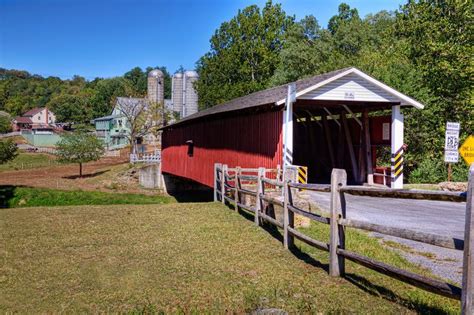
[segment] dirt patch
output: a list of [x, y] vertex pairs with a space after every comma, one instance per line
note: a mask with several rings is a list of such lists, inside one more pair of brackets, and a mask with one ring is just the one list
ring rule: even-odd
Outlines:
[[49, 188], [65, 190], [75, 190], [79, 189], [86, 190], [114, 191], [144, 193], [154, 193], [154, 191], [150, 191], [139, 187], [138, 181], [134, 176], [135, 170], [129, 167], [127, 159], [123, 157], [107, 157], [95, 162], [87, 163], [83, 165], [83, 171], [84, 177], [78, 178], [79, 168], [78, 164], [55, 165], [33, 169], [0, 172], [0, 185], [7, 185]]

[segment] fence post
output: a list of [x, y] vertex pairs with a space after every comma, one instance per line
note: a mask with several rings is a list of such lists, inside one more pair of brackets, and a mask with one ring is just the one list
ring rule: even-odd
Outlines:
[[341, 169], [333, 169], [331, 175], [331, 191], [330, 214], [330, 261], [329, 270], [330, 276], [338, 277], [344, 275], [345, 270], [344, 257], [337, 255], [337, 248], [345, 248], [345, 242], [344, 227], [338, 224], [338, 219], [345, 216], [345, 203], [343, 194], [339, 193], [339, 188], [346, 185], [347, 181], [347, 175], [345, 170]]
[[[278, 163], [276, 170], [276, 174], [275, 178], [276, 177], [275, 179], [278, 181], [282, 180], [281, 179], [280, 176], [281, 172], [281, 168], [279, 164]], [[278, 192], [279, 187], [277, 186], [275, 188]]]
[[217, 200], [217, 165], [219, 164], [215, 163], [214, 164], [214, 176], [213, 189], [213, 199], [215, 203]]
[[234, 180], [235, 194], [234, 199], [235, 197], [235, 211], [238, 211], [239, 209], [238, 205], [240, 201], [239, 202], [239, 197], [240, 181], [238, 177], [240, 175], [241, 171], [239, 166], [237, 166], [235, 170], [235, 176]]
[[463, 268], [462, 290], [461, 303], [461, 310], [463, 315], [473, 314], [474, 312], [473, 300], [474, 282], [474, 233], [471, 233], [471, 229], [474, 228], [473, 208], [474, 190], [474, 163], [472, 163], [469, 172], [469, 179], [467, 193], [466, 205], [465, 226], [464, 245]]
[[225, 185], [226, 183], [226, 178], [228, 167], [227, 163], [222, 166], [221, 179], [221, 201], [224, 205], [225, 203], [225, 198], [224, 198], [226, 191]]
[[261, 208], [261, 204], [262, 206], [260, 195], [262, 192], [262, 181], [261, 179], [264, 174], [264, 170], [266, 169], [260, 167], [259, 169], [258, 167], [257, 183], [256, 198], [255, 215], [254, 220], [256, 225], [258, 226], [259, 224], [259, 213], [262, 209]]
[[[216, 188], [214, 192], [214, 199], [215, 201], [219, 201], [218, 195], [217, 191], [221, 192], [222, 191], [221, 186], [222, 188], [221, 176], [220, 178], [219, 173], [220, 171], [222, 175], [222, 164], [220, 163], [215, 163], [214, 166], [215, 170], [214, 175]], [[222, 200], [222, 195], [221, 198]], [[219, 182], [219, 186], [218, 184]]]
[[283, 189], [284, 201], [284, 219], [283, 217], [284, 223], [284, 246], [287, 250], [288, 249], [294, 246], [294, 237], [289, 233], [288, 228], [289, 227], [293, 228], [294, 226], [294, 213], [288, 209], [288, 205], [292, 203], [291, 196], [291, 189], [289, 185], [289, 181], [284, 181], [282, 189]]

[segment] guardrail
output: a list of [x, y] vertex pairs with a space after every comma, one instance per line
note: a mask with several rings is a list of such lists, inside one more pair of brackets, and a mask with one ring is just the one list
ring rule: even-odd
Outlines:
[[[473, 303], [474, 281], [474, 234], [472, 230], [474, 226], [474, 221], [472, 211], [474, 183], [474, 163], [470, 169], [468, 190], [464, 193], [419, 190], [385, 189], [347, 185], [347, 175], [344, 169], [332, 169], [331, 185], [309, 184], [301, 184], [280, 180], [280, 172], [263, 168], [254, 169], [230, 168], [226, 165], [215, 164], [214, 173], [214, 200], [234, 204], [236, 212], [241, 209], [254, 213], [254, 223], [259, 226], [262, 220], [279, 227], [283, 229], [283, 246], [288, 249], [294, 246], [294, 237], [318, 249], [329, 252], [329, 274], [337, 278], [345, 275], [345, 258], [373, 270], [430, 292], [451, 298], [461, 300], [462, 314], [472, 314], [474, 310]], [[346, 194], [359, 195], [382, 198], [396, 198], [430, 200], [440, 200], [454, 202], [466, 202], [465, 227], [465, 234], [464, 239], [457, 239], [441, 235], [376, 224], [368, 222], [346, 218]], [[462, 288], [443, 281], [427, 277], [401, 269], [345, 249], [345, 227], [354, 228], [383, 234], [451, 249], [464, 251]], [[331, 193], [330, 216], [326, 217], [301, 209], [294, 205], [292, 195], [292, 189], [301, 189]], [[316, 222], [330, 226], [330, 239], [329, 243], [314, 239], [295, 229], [294, 218], [295, 213]], [[265, 213], [265, 203], [283, 207], [283, 223]], [[269, 185], [283, 189], [283, 201], [269, 195], [264, 191]], [[249, 195], [255, 198], [254, 205], [243, 204], [242, 195]], [[255, 184], [256, 190], [241, 187], [243, 182]], [[276, 178], [267, 178], [266, 173], [277, 173]]]
[[130, 154], [130, 163], [160, 163], [161, 159], [161, 154], [157, 153], [151, 154]]

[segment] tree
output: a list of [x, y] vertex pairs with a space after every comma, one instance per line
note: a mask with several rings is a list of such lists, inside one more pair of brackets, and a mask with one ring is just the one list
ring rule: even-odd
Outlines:
[[279, 54], [283, 46], [285, 32], [295, 19], [287, 16], [279, 4], [274, 4], [269, 0], [261, 11], [257, 5], [249, 6], [239, 11], [230, 21], [222, 23], [210, 40], [211, 48], [197, 63], [197, 70], [200, 76], [196, 86], [199, 97], [200, 107], [205, 108], [213, 106], [233, 98], [247, 94], [265, 88], [274, 72], [279, 59]]
[[104, 153], [104, 144], [96, 137], [92, 134], [81, 131], [77, 131], [73, 133], [64, 135], [57, 145], [57, 151], [58, 161], [62, 163], [79, 163], [79, 176], [82, 177], [83, 163], [99, 160]]
[[355, 20], [360, 20], [359, 13], [358, 15], [358, 10], [354, 8], [351, 9], [349, 5], [345, 3], [341, 3], [338, 8], [338, 15], [331, 17], [328, 23], [328, 30], [334, 35], [343, 24], [349, 23]]
[[407, 48], [408, 56], [421, 74], [423, 79], [431, 94], [438, 98], [424, 112], [430, 115], [429, 120], [425, 123], [430, 125], [430, 150], [441, 152], [444, 139], [444, 126], [447, 120], [462, 122], [461, 139], [473, 133], [474, 123], [473, 89], [474, 65], [474, 27], [472, 22], [474, 18], [472, 2], [451, 0], [444, 1], [436, 0], [421, 0], [417, 1], [409, 0], [407, 4], [402, 7], [397, 17], [397, 34], [408, 42]]
[[128, 80], [131, 86], [138, 95], [145, 96], [147, 92], [147, 73], [149, 72], [143, 72], [141, 68], [140, 67], [136, 67], [131, 70], [125, 73], [124, 76], [125, 79]]
[[13, 159], [17, 156], [17, 147], [15, 143], [11, 140], [7, 140], [0, 140], [0, 164], [6, 163], [7, 162]]
[[86, 100], [77, 95], [62, 94], [52, 99], [48, 104], [48, 107], [55, 113], [57, 121], [67, 123], [83, 123], [87, 122], [92, 118], [87, 111], [86, 104]]
[[11, 119], [9, 115], [7, 114], [3, 114], [1, 111], [0, 113], [0, 134], [9, 132], [12, 130], [11, 125]]
[[162, 113], [162, 104], [150, 102], [144, 99], [121, 98], [117, 100], [117, 107], [125, 118], [129, 131], [127, 137], [131, 146], [131, 152], [136, 152], [137, 139], [149, 134], [155, 134], [162, 123], [163, 116]]

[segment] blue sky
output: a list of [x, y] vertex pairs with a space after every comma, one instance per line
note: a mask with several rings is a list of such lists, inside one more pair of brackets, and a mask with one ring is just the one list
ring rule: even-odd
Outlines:
[[[188, 69], [192, 69], [199, 57], [209, 50], [209, 39], [222, 22], [228, 20], [236, 14], [237, 10], [251, 4], [264, 5], [264, 0], [245, 1], [241, 0], [156, 0], [82, 0], [0, 0], [0, 67], [19, 69], [46, 76], [52, 75], [68, 78], [75, 74], [91, 79], [95, 77], [110, 77], [120, 75], [136, 66], [142, 67], [164, 65], [172, 73], [181, 65]], [[337, 7], [343, 1], [329, 0], [282, 0], [283, 9], [290, 15], [295, 15], [298, 19], [312, 13], [324, 27], [330, 18], [337, 13]], [[361, 16], [384, 10], [394, 10], [406, 1], [398, 0], [345, 0], [349, 5], [358, 9]]]

